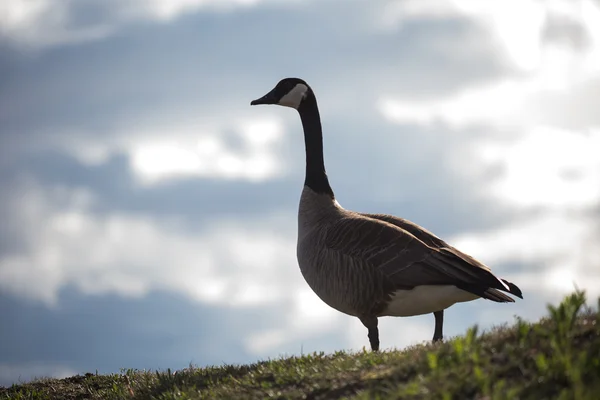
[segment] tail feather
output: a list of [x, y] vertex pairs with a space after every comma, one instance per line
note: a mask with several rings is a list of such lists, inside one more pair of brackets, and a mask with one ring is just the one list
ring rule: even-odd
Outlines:
[[509, 292], [510, 293], [522, 299], [523, 299], [523, 296], [521, 290], [514, 284], [506, 280], [502, 279], [501, 279], [503, 283], [507, 285], [509, 288], [510, 289]]
[[486, 286], [508, 292], [511, 292], [510, 287], [505, 281], [495, 276], [488, 267], [471, 258], [471, 260], [461, 257], [447, 249], [441, 249], [439, 252], [435, 253], [430, 261], [431, 264], [448, 276], [461, 280], [470, 285]]
[[515, 302], [515, 300], [509, 296], [496, 289], [490, 288], [484, 292], [484, 298], [497, 302]]
[[504, 279], [498, 278], [492, 273], [490, 269], [475, 260], [457, 256], [454, 252], [447, 252], [443, 250], [435, 254], [428, 262], [438, 271], [442, 272], [448, 276], [463, 282], [457, 286], [481, 297], [498, 302], [514, 302], [514, 299], [501, 292], [506, 292], [523, 299], [522, 291], [514, 284]]

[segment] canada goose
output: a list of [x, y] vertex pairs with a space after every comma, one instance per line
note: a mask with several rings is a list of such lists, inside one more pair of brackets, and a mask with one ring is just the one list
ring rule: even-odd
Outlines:
[[496, 277], [487, 266], [453, 247], [425, 229], [407, 220], [390, 215], [358, 213], [342, 208], [336, 200], [324, 167], [321, 120], [314, 92], [304, 80], [297, 78], [283, 79], [265, 96], [252, 101], [250, 105], [273, 104], [294, 108], [299, 112], [304, 131], [306, 158], [306, 170], [304, 186], [300, 199], [298, 219], [297, 257], [302, 275], [310, 287], [326, 304], [339, 311], [358, 318], [368, 330], [368, 337], [373, 351], [379, 350], [378, 316], [410, 316], [433, 313], [435, 318], [434, 342], [443, 339], [443, 310], [456, 303], [475, 300], [480, 297], [497, 302], [515, 302], [501, 290], [522, 298], [521, 290], [512, 283]]

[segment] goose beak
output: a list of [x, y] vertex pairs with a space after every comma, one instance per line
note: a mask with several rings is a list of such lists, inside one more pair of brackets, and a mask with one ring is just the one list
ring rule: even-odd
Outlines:
[[277, 100], [274, 95], [273, 90], [262, 97], [255, 100], [251, 101], [250, 105], [273, 104], [277, 104]]

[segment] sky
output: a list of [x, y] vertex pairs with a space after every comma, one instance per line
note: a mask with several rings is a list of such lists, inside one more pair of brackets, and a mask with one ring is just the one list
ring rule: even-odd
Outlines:
[[[476, 323], [482, 328], [514, 322], [515, 315], [533, 321], [577, 286], [586, 290], [591, 304], [600, 294], [600, 90], [600, 1], [594, 0], [319, 0], [3, 0], [0, 4], [0, 313], [0, 386], [44, 376], [62, 377], [85, 372], [113, 373], [123, 368], [158, 369], [245, 363], [287, 355], [368, 348], [367, 332], [358, 319], [331, 310], [312, 293], [300, 274], [295, 256], [297, 209], [304, 176], [304, 147], [300, 121], [295, 111], [278, 107], [249, 107], [250, 101], [265, 94], [284, 76], [305, 78], [317, 95], [323, 124], [326, 167], [336, 197], [343, 207], [357, 211], [391, 213], [413, 221], [490, 266], [496, 274], [519, 285], [525, 299], [509, 305], [482, 300], [455, 305], [446, 311], [445, 337], [459, 335]], [[380, 319], [380, 336], [383, 349], [400, 348], [432, 339], [434, 316]]]

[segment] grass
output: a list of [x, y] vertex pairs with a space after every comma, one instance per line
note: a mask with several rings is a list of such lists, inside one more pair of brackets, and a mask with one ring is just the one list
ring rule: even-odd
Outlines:
[[59, 380], [45, 379], [0, 389], [0, 399], [157, 399], [164, 400], [211, 399], [336, 399], [341, 398], [364, 399], [575, 399], [597, 399], [600, 392], [600, 313], [585, 306], [585, 293], [578, 291], [566, 297], [559, 306], [548, 306], [549, 315], [536, 323], [529, 323], [517, 318], [515, 325], [496, 328], [481, 335], [476, 327], [470, 328], [465, 335], [439, 344], [418, 345], [404, 350], [374, 353], [367, 351], [355, 353], [339, 352], [327, 355], [322, 353], [259, 362], [251, 365], [225, 366], [156, 372], [127, 370], [119, 374], [107, 375], [88, 374]]

